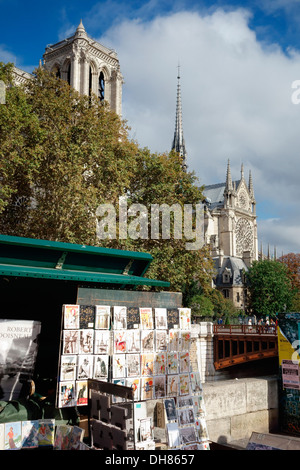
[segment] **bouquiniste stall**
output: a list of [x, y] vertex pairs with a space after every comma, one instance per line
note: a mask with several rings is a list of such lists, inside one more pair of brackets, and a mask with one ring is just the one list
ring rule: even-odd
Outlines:
[[[190, 332], [190, 311], [188, 327], [183, 329], [180, 324], [183, 310], [181, 293], [167, 292], [168, 282], [146, 278], [145, 274], [152, 260], [151, 254], [15, 237], [0, 236], [0, 255], [1, 319], [5, 321], [32, 322], [38, 327], [38, 340], [32, 340], [36, 346], [35, 365], [34, 371], [30, 368], [37, 392], [43, 396], [52, 396], [55, 413], [59, 412], [59, 418], [70, 408], [75, 407], [82, 411], [86, 405], [88, 415], [93, 404], [88, 401], [92, 399], [81, 387], [80, 396], [76, 395], [76, 385], [86, 380], [90, 387], [95, 387], [97, 380], [125, 387], [126, 396], [132, 390], [133, 380], [138, 377], [139, 393], [132, 401], [138, 421], [134, 420], [132, 425], [134, 429], [131, 442], [134, 448], [155, 448], [154, 424], [144, 403], [153, 399], [159, 400], [161, 406], [156, 409], [166, 431], [166, 446], [170, 448], [209, 448], [206, 427], [203, 418], [203, 399], [198, 371], [192, 371], [189, 361], [188, 337]], [[48, 422], [39, 423], [49, 432], [49, 440], [44, 445], [52, 444], [54, 448], [63, 448], [66, 442], [72, 442], [71, 431], [77, 435], [72, 440], [83, 444], [79, 426], [71, 428], [62, 420], [58, 423], [48, 408]], [[93, 417], [86, 434], [90, 445], [95, 437], [98, 448], [113, 449], [123, 449], [132, 448], [124, 436], [114, 444], [112, 434], [119, 436], [115, 422], [110, 424], [108, 438], [102, 442], [95, 433], [96, 422], [101, 422], [101, 414]], [[104, 396], [110, 395], [107, 411], [114, 410], [114, 416], [122, 416], [123, 422], [116, 425], [128, 428], [130, 420], [126, 419], [121, 401], [104, 386]], [[80, 310], [86, 314], [87, 323], [69, 324], [70, 312], [77, 313], [78, 322]], [[67, 339], [71, 332], [75, 333], [82, 351], [72, 348]], [[104, 333], [109, 333], [107, 354], [102, 354]], [[139, 319], [127, 324], [128, 316], [134, 312]], [[176, 415], [169, 416], [169, 405], [173, 405]], [[71, 394], [65, 383], [70, 381], [74, 386]], [[0, 423], [6, 424], [7, 418], [0, 412]], [[24, 380], [27, 384], [31, 377], [28, 372]], [[92, 323], [88, 321], [91, 311], [93, 315]], [[108, 316], [104, 318], [105, 308]], [[155, 288], [157, 293], [148, 289]]]

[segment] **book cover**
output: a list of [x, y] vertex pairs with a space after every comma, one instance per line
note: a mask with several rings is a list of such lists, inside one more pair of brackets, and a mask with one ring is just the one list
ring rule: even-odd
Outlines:
[[137, 307], [128, 307], [127, 310], [127, 329], [134, 329], [139, 328], [140, 324], [140, 315], [139, 308]]
[[53, 446], [54, 450], [69, 450], [71, 434], [72, 434], [72, 426], [69, 425], [59, 424], [57, 425], [56, 425], [54, 441], [54, 445]]
[[168, 376], [167, 377], [167, 395], [170, 397], [179, 395], [179, 379], [178, 375], [170, 375]]
[[156, 353], [155, 358], [155, 375], [165, 375], [166, 373], [167, 355], [166, 353], [162, 352], [160, 353]]
[[191, 337], [191, 333], [188, 331], [182, 331], [181, 329], [180, 336], [180, 350], [183, 351], [189, 351], [190, 349]]
[[179, 308], [179, 319], [180, 329], [185, 330], [190, 330], [191, 328], [191, 309], [189, 308]]
[[193, 407], [194, 403], [193, 401], [193, 397], [191, 396], [179, 396], [177, 400], [177, 407], [180, 408], [189, 408]]
[[134, 401], [139, 401], [140, 399], [140, 378], [138, 377], [134, 377], [136, 378], [127, 378], [126, 381], [126, 386], [132, 388], [134, 392]]
[[167, 373], [170, 374], [177, 374], [178, 372], [178, 353], [176, 352], [168, 352], [167, 355]]
[[140, 441], [142, 441], [151, 440], [153, 436], [152, 435], [152, 419], [151, 417], [147, 417], [140, 420]]
[[153, 377], [142, 377], [141, 380], [141, 400], [146, 400], [153, 399]]
[[205, 414], [205, 408], [204, 399], [202, 395], [196, 395], [194, 396], [193, 397], [193, 401], [194, 413], [197, 417]]
[[152, 353], [144, 353], [146, 354], [141, 354], [141, 375], [144, 376], [153, 376], [154, 368], [154, 354]]
[[83, 450], [81, 449], [80, 448], [82, 442], [83, 444], [83, 441], [85, 430], [76, 425], [72, 427], [72, 431], [70, 441], [69, 449], [72, 450]]
[[79, 330], [64, 330], [63, 333], [63, 344], [62, 353], [63, 355], [72, 354], [78, 354], [79, 348]]
[[61, 408], [67, 407], [71, 407], [76, 405], [75, 388], [75, 382], [73, 381], [69, 381], [65, 382], [61, 382], [59, 383], [58, 392], [58, 407]]
[[92, 330], [95, 326], [95, 306], [91, 305], [80, 305], [79, 314], [79, 329], [92, 328]]
[[79, 406], [84, 406], [88, 404], [88, 381], [86, 380], [78, 380], [80, 381], [76, 381], [76, 405]]
[[189, 374], [180, 374], [179, 377], [179, 387], [180, 387], [179, 391], [180, 395], [188, 395], [190, 392], [190, 385]]
[[77, 379], [79, 380], [88, 379], [93, 377], [93, 362], [94, 356], [92, 355], [79, 355], [78, 358], [78, 362]]
[[110, 354], [110, 336], [111, 334], [109, 330], [95, 330], [94, 333], [94, 354]]
[[141, 352], [154, 352], [154, 330], [141, 330]]
[[79, 354], [93, 354], [94, 350], [94, 330], [90, 329], [82, 329], [80, 330], [79, 331]]
[[94, 358], [94, 367], [93, 378], [96, 379], [102, 380], [104, 379], [108, 379], [109, 363], [109, 356], [107, 355], [95, 355]]
[[166, 417], [168, 422], [172, 421], [177, 420], [177, 415], [175, 403], [175, 399], [173, 398], [168, 398], [164, 400], [164, 405], [166, 413]]
[[167, 316], [167, 309], [165, 308], [155, 308], [154, 312], [155, 320], [155, 329], [158, 330], [162, 329], [164, 330], [168, 329]]
[[5, 425], [4, 423], [0, 423], [0, 451], [3, 450], [5, 450], [5, 443], [4, 445], [5, 439], [4, 440], [5, 433]]
[[167, 428], [168, 444], [170, 448], [178, 448], [180, 445], [180, 438], [178, 424], [175, 422], [171, 422], [173, 423], [167, 423]]
[[127, 373], [127, 377], [136, 377], [140, 375], [140, 354], [126, 354]]
[[77, 355], [63, 355], [61, 356], [60, 369], [60, 381], [66, 381], [71, 380], [71, 381], [76, 379], [77, 361]]
[[110, 306], [106, 306], [96, 305], [95, 320], [95, 329], [110, 329], [111, 321], [111, 310]]
[[166, 397], [167, 393], [166, 392], [166, 376], [155, 376], [154, 379], [154, 397], [157, 399]]
[[126, 342], [127, 352], [130, 353], [139, 353], [141, 350], [141, 346], [140, 331], [141, 330], [137, 329], [126, 330]]
[[125, 330], [114, 330], [114, 354], [125, 353], [126, 353], [126, 337], [127, 331]]
[[140, 308], [140, 313], [141, 329], [151, 330], [154, 328], [153, 319], [153, 315], [152, 308]]
[[194, 426], [189, 426], [185, 427], [179, 428], [180, 439], [181, 445], [183, 445], [188, 444], [192, 442], [196, 442], [198, 440], [197, 437], [196, 431]]
[[193, 408], [182, 408], [184, 409], [179, 409], [177, 413], [178, 413], [178, 420], [179, 426], [192, 425], [193, 425], [195, 424], [195, 420]]
[[171, 329], [170, 331], [169, 329], [169, 342], [168, 349], [170, 352], [179, 350], [179, 346], [180, 330], [175, 329]]
[[55, 419], [42, 419], [44, 420], [39, 420], [39, 428], [38, 435], [39, 447], [45, 447], [52, 446], [52, 448], [54, 444], [55, 432]]
[[18, 422], [11, 422], [5, 423], [4, 436], [4, 450], [18, 450], [21, 448], [22, 444], [22, 425], [21, 421], [16, 421]]
[[38, 441], [39, 421], [37, 420], [25, 420], [27, 421], [22, 421], [22, 448], [37, 448], [39, 443]]
[[156, 351], [167, 351], [168, 343], [168, 334], [167, 330], [156, 330], [155, 335], [155, 346]]
[[79, 329], [79, 305], [64, 305], [63, 308], [64, 328], [65, 329]]
[[114, 328], [115, 330], [126, 329], [127, 329], [127, 307], [123, 306], [114, 306], [113, 308]]
[[190, 359], [189, 352], [180, 352], [179, 355], [179, 365], [180, 373], [189, 373], [190, 369]]
[[167, 319], [168, 329], [173, 329], [174, 327], [179, 328], [179, 312], [178, 308], [167, 308]]
[[194, 371], [190, 373], [191, 387], [193, 393], [201, 392], [203, 388], [202, 389], [202, 385], [199, 371]]
[[120, 354], [116, 354], [112, 356], [113, 362], [113, 377], [116, 378], [125, 378], [126, 376], [126, 355]]
[[195, 423], [198, 435], [200, 442], [205, 441], [209, 439], [206, 421], [203, 417], [197, 417]]

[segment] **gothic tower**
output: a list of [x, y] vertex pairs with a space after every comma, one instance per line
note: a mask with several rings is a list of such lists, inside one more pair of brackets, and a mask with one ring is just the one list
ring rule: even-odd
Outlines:
[[182, 160], [182, 167], [186, 172], [187, 165], [186, 160], [186, 156], [185, 142], [183, 134], [182, 115], [181, 91], [180, 84], [180, 80], [179, 65], [178, 68], [178, 73], [177, 80], [178, 80], [177, 87], [177, 97], [176, 110], [175, 129], [172, 147], [172, 150], [174, 150], [181, 156]]
[[99, 97], [99, 100], [106, 100], [109, 104], [111, 109], [121, 116], [122, 112], [122, 90], [123, 80], [117, 55], [115, 51], [107, 48], [89, 37], [81, 21], [74, 35], [55, 44], [47, 46], [43, 56], [45, 68], [57, 74], [60, 78], [65, 80], [81, 94], [90, 95], [92, 93]]
[[204, 190], [205, 202], [205, 242], [210, 245], [212, 256], [215, 261], [215, 266], [218, 273], [215, 282], [217, 288], [222, 291], [225, 297], [231, 298], [237, 307], [244, 308], [245, 302], [245, 295], [244, 274], [248, 269], [253, 261], [258, 259], [257, 223], [256, 216], [256, 203], [254, 195], [252, 176], [250, 171], [248, 184], [245, 179], [243, 164], [241, 168], [241, 176], [239, 180], [232, 181], [230, 164], [228, 160], [226, 178], [224, 183], [206, 186]]

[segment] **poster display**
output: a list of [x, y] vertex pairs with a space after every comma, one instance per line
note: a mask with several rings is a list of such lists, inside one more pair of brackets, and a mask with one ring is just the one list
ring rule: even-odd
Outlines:
[[300, 323], [300, 313], [288, 313], [278, 315], [278, 343], [279, 365], [279, 382], [280, 404], [279, 412], [280, 416], [280, 430], [296, 436], [300, 436], [300, 372], [300, 359], [299, 355], [300, 345], [300, 337], [299, 333]]
[[[185, 448], [190, 445], [194, 445], [198, 448], [208, 449], [208, 436], [205, 421], [202, 388], [199, 372], [192, 371], [190, 354], [191, 336], [191, 310], [187, 308], [143, 308], [118, 305], [110, 307], [99, 305], [91, 306], [63, 305], [63, 323], [57, 399], [58, 408], [87, 405], [88, 379], [98, 379], [102, 381], [134, 388], [134, 402], [141, 402], [149, 400], [165, 400], [166, 405], [173, 405], [173, 415], [169, 415], [169, 407], [164, 408], [167, 415], [166, 438], [170, 448]], [[148, 421], [144, 421], [144, 431], [149, 425]], [[112, 403], [119, 402], [113, 396]], [[78, 390], [80, 384], [80, 395]], [[203, 446], [204, 441], [207, 445]]]

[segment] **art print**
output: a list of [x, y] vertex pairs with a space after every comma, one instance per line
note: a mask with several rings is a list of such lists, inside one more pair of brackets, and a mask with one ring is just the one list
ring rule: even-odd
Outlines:
[[171, 375], [167, 376], [167, 395], [170, 396], [177, 396], [179, 393], [179, 379], [178, 375]]
[[191, 328], [191, 309], [189, 308], [180, 308], [179, 311], [179, 319], [180, 329], [185, 330], [190, 330]]
[[130, 353], [139, 353], [141, 349], [140, 331], [141, 330], [137, 329], [126, 330], [126, 342], [127, 352]]
[[79, 305], [64, 305], [63, 308], [64, 325], [64, 329], [79, 329]]
[[79, 348], [79, 330], [64, 330], [63, 333], [63, 354], [78, 354]]
[[93, 378], [96, 379], [102, 380], [104, 379], [108, 379], [108, 372], [109, 356], [107, 355], [95, 355], [94, 358], [94, 367]]
[[144, 352], [154, 352], [154, 330], [142, 330], [141, 333], [141, 351]]
[[95, 322], [95, 329], [109, 329], [110, 327], [110, 306], [104, 306], [96, 305]]
[[154, 371], [154, 355], [153, 353], [149, 353], [147, 354], [142, 354], [141, 357], [141, 375], [144, 376], [152, 376]]
[[93, 354], [94, 348], [94, 330], [90, 329], [81, 329], [83, 330], [79, 330], [79, 354]]
[[157, 330], [166, 329], [164, 330], [168, 329], [167, 318], [167, 309], [165, 308], [155, 308], [154, 315], [155, 313], [155, 329]]
[[155, 334], [155, 339], [156, 351], [167, 351], [168, 339], [168, 337], [167, 330], [157, 330]]
[[127, 367], [127, 376], [130, 377], [135, 377], [140, 375], [140, 354], [128, 354], [126, 355]]
[[114, 353], [116, 354], [121, 353], [125, 353], [126, 351], [126, 330], [115, 330], [114, 333]]
[[180, 330], [172, 329], [170, 330], [169, 331], [169, 343], [168, 350], [172, 352], [173, 351], [178, 351], [179, 349]]
[[93, 377], [93, 362], [94, 356], [92, 355], [79, 355], [78, 357], [78, 361], [77, 378], [82, 380], [84, 379], [88, 379]]
[[114, 322], [114, 329], [117, 330], [123, 329], [127, 329], [127, 308], [124, 306], [114, 306], [113, 308]]
[[77, 362], [77, 355], [62, 355], [61, 357], [60, 378], [61, 381], [75, 380], [76, 378]]
[[153, 317], [152, 308], [140, 308], [140, 314], [141, 328], [143, 329], [152, 330], [154, 327], [153, 321]]
[[166, 392], [166, 376], [155, 376], [154, 379], [154, 395], [156, 399], [166, 397], [167, 393]]
[[110, 352], [110, 331], [106, 330], [95, 330], [94, 335], [95, 333], [94, 342], [94, 353], [97, 354], [109, 354]]

